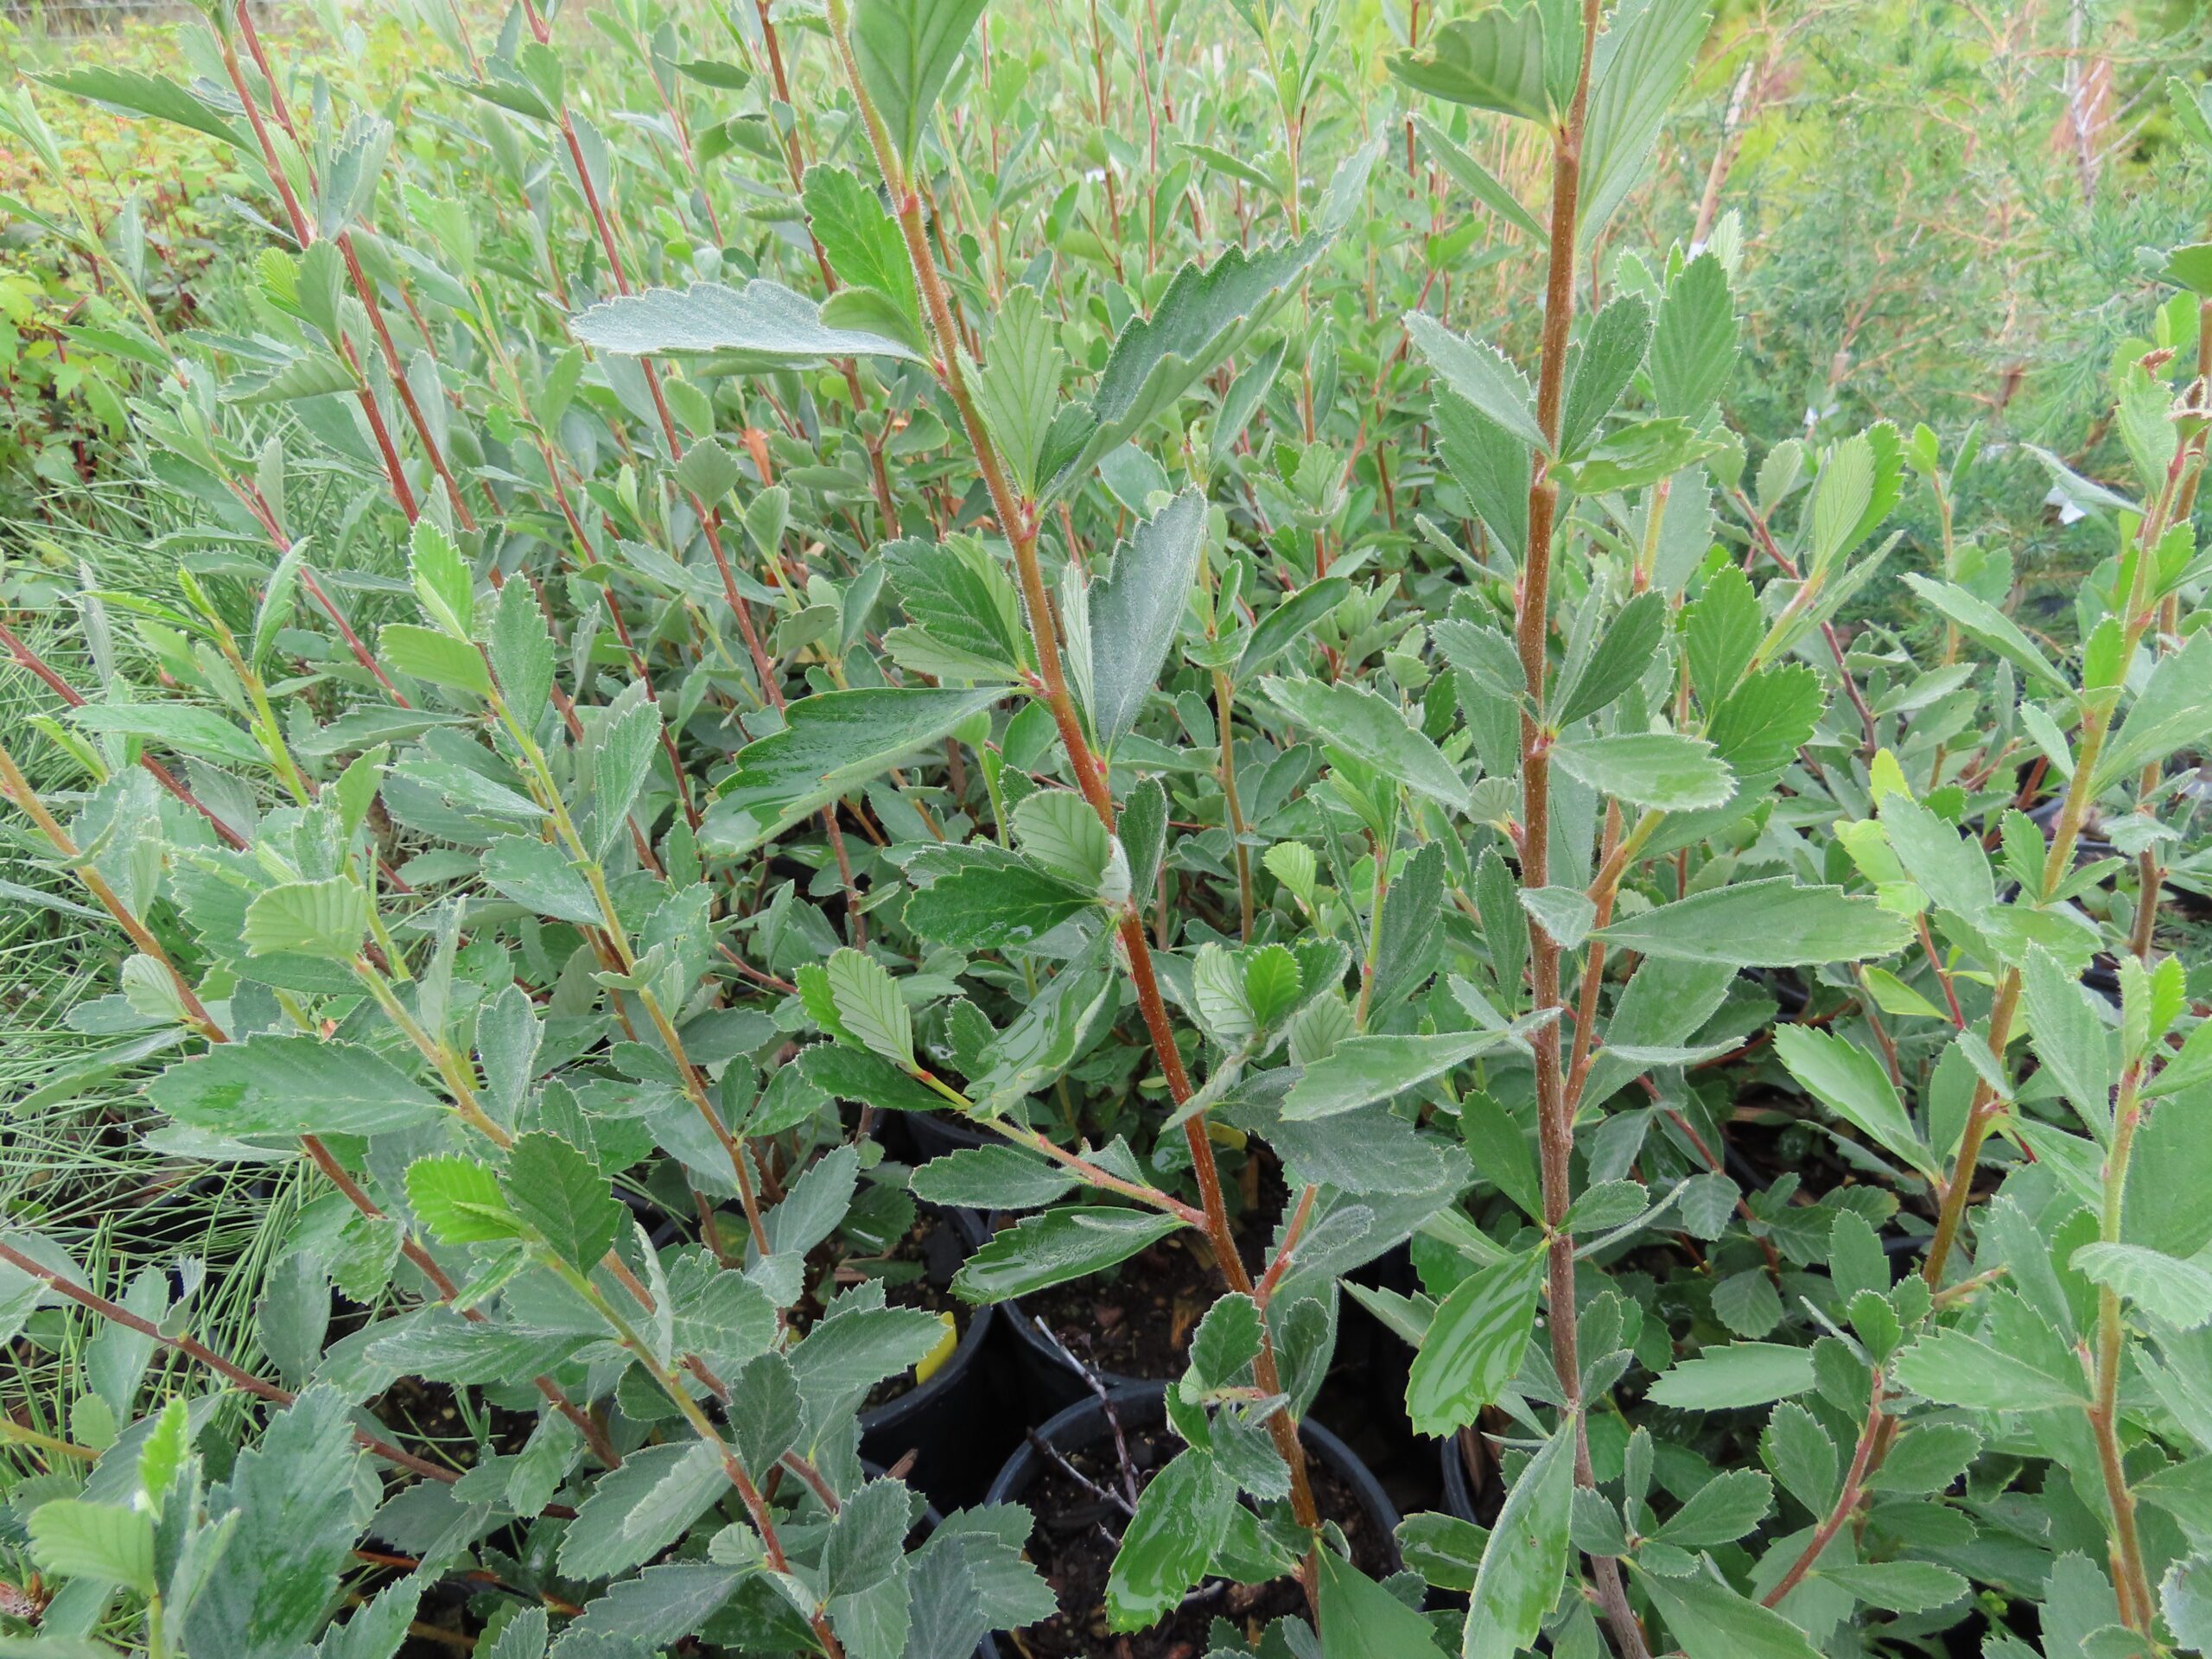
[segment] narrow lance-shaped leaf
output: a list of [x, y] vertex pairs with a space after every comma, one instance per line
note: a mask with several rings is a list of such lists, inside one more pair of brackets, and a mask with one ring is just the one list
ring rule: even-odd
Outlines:
[[1464, 811], [1469, 804], [1468, 789], [1454, 766], [1421, 731], [1411, 726], [1395, 705], [1374, 691], [1348, 683], [1270, 678], [1262, 681], [1262, 693], [1293, 721], [1314, 732], [1325, 741], [1421, 793]]
[[1840, 887], [1800, 887], [1785, 876], [1714, 888], [1598, 930], [1595, 936], [1622, 948], [1673, 961], [1732, 963], [1740, 967], [1800, 965], [1876, 957], [1904, 948], [1913, 938], [1910, 923], [1881, 909], [1875, 900], [1847, 894]]
[[1131, 729], [1167, 658], [1189, 598], [1205, 539], [1206, 505], [1200, 492], [1188, 489], [1177, 496], [1154, 518], [1141, 522], [1118, 550], [1090, 594], [1090, 715], [1100, 747], [1109, 751]]
[[1573, 1487], [1574, 1422], [1563, 1421], [1520, 1473], [1501, 1509], [1478, 1570], [1465, 1628], [1462, 1659], [1507, 1659], [1532, 1644], [1564, 1581], [1568, 1559], [1568, 1527]]
[[654, 289], [603, 301], [573, 317], [569, 327], [577, 340], [597, 350], [627, 356], [677, 356], [705, 359], [707, 369], [721, 373], [805, 367], [838, 356], [881, 356], [919, 361], [920, 354], [909, 344], [874, 333], [826, 326], [814, 301], [762, 278], [735, 288], [718, 283], [697, 283], [685, 289]]
[[1325, 226], [1300, 239], [1249, 252], [1234, 247], [1210, 266], [1188, 264], [1178, 273], [1149, 318], [1133, 319], [1117, 337], [1090, 404], [1094, 428], [1073, 456], [1058, 469], [1046, 493], [1055, 499], [1076, 486], [1101, 456], [1140, 433], [1252, 335], [1287, 298], [1293, 286], [1322, 254], [1331, 238]]

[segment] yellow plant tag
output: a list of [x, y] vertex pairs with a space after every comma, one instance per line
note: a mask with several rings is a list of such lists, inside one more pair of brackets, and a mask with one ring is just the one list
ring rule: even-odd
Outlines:
[[948, 1310], [938, 1315], [944, 1328], [943, 1338], [915, 1365], [916, 1383], [926, 1382], [956, 1351], [958, 1343], [958, 1332], [954, 1315]]

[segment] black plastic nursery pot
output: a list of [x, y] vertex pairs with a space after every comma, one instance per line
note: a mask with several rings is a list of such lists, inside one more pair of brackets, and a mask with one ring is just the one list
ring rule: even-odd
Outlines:
[[[1002, 1402], [982, 1362], [995, 1320], [995, 1310], [988, 1305], [968, 1309], [965, 1328], [954, 1351], [926, 1380], [861, 1414], [862, 1458], [887, 1467], [912, 1454], [903, 1478], [932, 1501], [954, 1505], [973, 1501], [979, 1492], [991, 1459], [1005, 1443]], [[925, 1243], [925, 1279], [941, 1292], [987, 1234], [982, 1218], [973, 1211], [924, 1206], [943, 1223]]]
[[1458, 1518], [1475, 1524], [1484, 1524], [1476, 1509], [1475, 1491], [1457, 1435], [1447, 1435], [1439, 1441], [1440, 1473], [1446, 1511]]
[[[1266, 1586], [1224, 1586], [1211, 1599], [1198, 1592], [1181, 1611], [1148, 1630], [1123, 1637], [1104, 1635], [1102, 1605], [1067, 1606], [1069, 1588], [1103, 1583], [1103, 1541], [1093, 1550], [1101, 1516], [1085, 1514], [1085, 1506], [1039, 1493], [1060, 1479], [1055, 1459], [1039, 1449], [1039, 1442], [1062, 1459], [1079, 1459], [1090, 1453], [1114, 1459], [1116, 1422], [1141, 1477], [1162, 1465], [1183, 1445], [1166, 1423], [1162, 1382], [1135, 1382], [1085, 1399], [1055, 1415], [1008, 1459], [988, 1490], [986, 1503], [1027, 1503], [1036, 1518], [1027, 1554], [1063, 1601], [1061, 1614], [1023, 1631], [1024, 1650], [1039, 1659], [1073, 1659], [1074, 1656], [1109, 1655], [1133, 1659], [1166, 1659], [1171, 1653], [1204, 1651], [1208, 1621], [1218, 1616], [1240, 1624], [1260, 1617], [1302, 1611], [1302, 1598], [1293, 1579]], [[1363, 1462], [1334, 1433], [1310, 1420], [1300, 1426], [1324, 1517], [1343, 1526], [1359, 1566], [1374, 1576], [1385, 1576], [1401, 1565], [1395, 1535], [1401, 1516], [1386, 1491]], [[1231, 1597], [1257, 1599], [1239, 1608]]]
[[886, 1115], [880, 1124], [887, 1137], [901, 1134], [911, 1145], [897, 1150], [911, 1152], [912, 1160], [918, 1163], [959, 1151], [1003, 1141], [1003, 1138], [971, 1127], [950, 1116], [937, 1112], [906, 1111]]

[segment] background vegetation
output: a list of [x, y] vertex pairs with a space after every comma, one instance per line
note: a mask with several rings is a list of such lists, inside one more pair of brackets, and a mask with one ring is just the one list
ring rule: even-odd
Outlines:
[[[1940, 489], [1905, 486], [1887, 526], [1900, 543], [1836, 620], [1843, 639], [1891, 669], [1942, 650], [1948, 626], [1900, 578], [1938, 572], [2001, 607], [2056, 658], [2081, 650], [2112, 579], [2113, 527], [2037, 454], [2132, 494], [2130, 434], [2113, 415], [2114, 369], [2156, 346], [2196, 346], [2158, 270], [2212, 219], [2212, 167], [2177, 133], [2167, 85], [2212, 72], [2212, 16], [2190, 0], [1795, 0], [1764, 6], [1721, 3], [1641, 184], [1586, 257], [1589, 310], [1708, 249], [1728, 268], [1742, 334], [1719, 413], [1749, 444], [1745, 480], [1791, 437], [1816, 455], [1882, 420], [1974, 458]], [[1269, 61], [1240, 6], [1018, 1], [983, 14], [989, 73], [963, 70], [945, 99], [939, 244], [995, 296], [1029, 270], [1054, 286], [1077, 372], [1096, 372], [1128, 315], [1154, 307], [1185, 259], [1304, 230], [1343, 164], [1379, 133], [1383, 160], [1306, 305], [1332, 325], [1268, 387], [1233, 466], [1206, 454], [1204, 428], [1169, 434], [1166, 457], [1236, 497], [1238, 535], [1311, 578], [1316, 548], [1340, 571], [1395, 576], [1400, 597], [1435, 617], [1484, 575], [1421, 518], [1480, 535], [1433, 452], [1428, 378], [1397, 319], [1422, 308], [1533, 364], [1541, 342], [1542, 269], [1514, 226], [1471, 197], [1413, 126], [1417, 109], [1541, 212], [1552, 155], [1538, 130], [1415, 99], [1387, 67], [1394, 51], [1434, 37], [1433, 8], [1385, 0], [1299, 10]], [[55, 93], [35, 77], [96, 66], [224, 84], [201, 31], [162, 19], [93, 26], [31, 6], [0, 15], [14, 120], [0, 147], [0, 617], [29, 651], [0, 664], [0, 728], [37, 789], [67, 798], [86, 783], [84, 746], [29, 658], [93, 693], [117, 680], [193, 694], [192, 662], [94, 594], [172, 602], [181, 568], [231, 605], [269, 566], [254, 524], [133, 418], [163, 371], [130, 346], [142, 317], [67, 228], [79, 224], [124, 266], [164, 331], [236, 368], [284, 323], [265, 276], [276, 200], [219, 138]], [[324, 1185], [308, 1164], [206, 1163], [146, 1141], [145, 1083], [185, 1050], [182, 1028], [118, 1029], [97, 1009], [133, 951], [11, 812], [0, 843], [0, 1214], [60, 1240], [103, 1282], [189, 1256], [207, 1264], [193, 1328], [220, 1352], [258, 1352], [269, 1275]], [[638, 286], [758, 274], [807, 288], [814, 262], [762, 93], [681, 66], [728, 57], [760, 73], [757, 26], [691, 0], [563, 10], [565, 94], [614, 148], [626, 190], [621, 231]], [[516, 293], [567, 283], [549, 309], [600, 297], [610, 279], [570, 184], [500, 150], [466, 86], [522, 15], [435, 0], [357, 7], [321, 0], [264, 13], [293, 99], [381, 112], [423, 179], [484, 181], [482, 267]], [[836, 375], [779, 379], [720, 406], [721, 426], [826, 503], [808, 557], [868, 543], [876, 464], [898, 468], [910, 531], [980, 510], [940, 404], [917, 396], [855, 417]], [[276, 445], [283, 523], [339, 572], [359, 631], [416, 616], [379, 472], [300, 404], [241, 400], [242, 454]], [[85, 1323], [51, 1306], [32, 1316], [0, 1386], [0, 1412], [29, 1436], [63, 1436], [88, 1363]], [[1161, 1088], [1134, 1042], [1100, 1054], [1045, 1110], [1100, 1139], [1160, 1116]], [[2178, 952], [2192, 1001], [2208, 995], [2206, 825], [2185, 789], [2160, 946]], [[1066, 542], [1102, 559], [1167, 480], [1156, 465], [1107, 471], [1065, 523]], [[1789, 1077], [1755, 1057], [1743, 1077], [1758, 1156], [1782, 1170], [1826, 1154], [1770, 1097]], [[1191, 938], [1230, 936], [1236, 890], [1225, 842], [1193, 855], [1184, 879], [1210, 907]], [[828, 849], [812, 848], [799, 887], [812, 936], [849, 925]], [[1337, 644], [1385, 663], [1409, 697], [1425, 683], [1378, 607]], [[831, 79], [816, 8], [775, 8], [815, 80]], [[593, 502], [619, 517], [629, 459], [595, 436]], [[1993, 1573], [1974, 1628], [1997, 1641], [2018, 1586]], [[1205, 696], [1176, 702], [1182, 737], [1208, 741]], [[474, 1444], [474, 1424], [424, 1422], [418, 1440]], [[407, 204], [418, 232], [459, 226], [427, 197]], [[895, 841], [910, 825], [889, 792], [868, 798]], [[7, 1452], [19, 1482], [43, 1471], [30, 1440]], [[526, 435], [506, 413], [491, 428], [511, 458]], [[58, 145], [59, 170], [24, 136], [37, 123]], [[1853, 1006], [1848, 973], [1809, 992]], [[193, 1385], [182, 1370], [155, 1379], [152, 1400]], [[555, 539], [542, 502], [519, 538]], [[435, 855], [397, 873], [435, 888]], [[831, 154], [867, 171], [850, 129]], [[1967, 700], [1961, 746], [1985, 712]], [[1285, 935], [1300, 912], [1276, 888]], [[1715, 530], [1734, 555], [1751, 531]]]

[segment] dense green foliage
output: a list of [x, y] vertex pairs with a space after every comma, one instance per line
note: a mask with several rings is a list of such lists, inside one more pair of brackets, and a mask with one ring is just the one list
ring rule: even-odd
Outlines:
[[[505, 1659], [697, 1652], [957, 1659], [1055, 1613], [1018, 1504], [924, 1516], [921, 1487], [861, 1461], [867, 1406], [946, 1363], [958, 1320], [906, 1298], [899, 1243], [945, 1209], [996, 1217], [950, 1285], [974, 1307], [1134, 1274], [1173, 1240], [1218, 1275], [1175, 1344], [1168, 1460], [1101, 1500], [1111, 1563], [1084, 1651], [1135, 1652], [1216, 1580], [1294, 1583], [1299, 1613], [1206, 1630], [1214, 1656], [1468, 1655], [2159, 1654], [2212, 1641], [2212, 970], [2194, 953], [2212, 662], [2195, 525], [2212, 362], [2212, 245], [2192, 241], [2212, 168], [2212, 101], [2138, 63], [2069, 57], [2074, 146], [2031, 165], [2026, 99], [1989, 124], [1996, 164], [1901, 125], [1824, 157], [1738, 153], [1789, 53], [1814, 62], [1867, 20], [1711, 18], [1702, 0], [1535, 0], [1441, 20], [1281, 5], [1071, 7], [1035, 32], [967, 0], [468, 12], [424, 0], [289, 68], [244, 4], [212, 3], [158, 68], [79, 60], [10, 93], [3, 121], [42, 179], [13, 210], [54, 285], [90, 272], [98, 307], [44, 329], [116, 365], [93, 457], [54, 466], [0, 640], [37, 701], [0, 746], [24, 912], [111, 953], [84, 973], [24, 960], [21, 993], [69, 1033], [24, 1063], [0, 1247], [0, 1335], [9, 1342], [0, 1651], [391, 1659], [420, 1626]], [[2092, 251], [2039, 283], [2036, 346], [2070, 366], [1965, 420], [1951, 317], [1861, 374], [1854, 353], [1948, 302], [1911, 236], [1858, 270], [1883, 157], [1926, 152], [1942, 213], [2106, 165], [2140, 172], [2137, 204], [2045, 213], [2043, 235]], [[1351, 1319], [1404, 1339], [1407, 1419], [1479, 1453], [1482, 1516], [1410, 1516], [1381, 1566], [1323, 1506], [1300, 1433]], [[250, 232], [183, 289], [51, 124], [68, 98], [212, 144]], [[115, 1213], [124, 1172], [234, 1225], [194, 1241]], [[1725, 186], [1737, 165], [1819, 224], [1755, 251]], [[1945, 68], [1934, 7], [1902, 23], [1891, 99]], [[2081, 558], [2056, 626], [2018, 601], [2051, 551]], [[2125, 157], [2095, 91], [2116, 81], [2161, 114]], [[1707, 81], [1732, 89], [1702, 149], [1669, 125]]]

